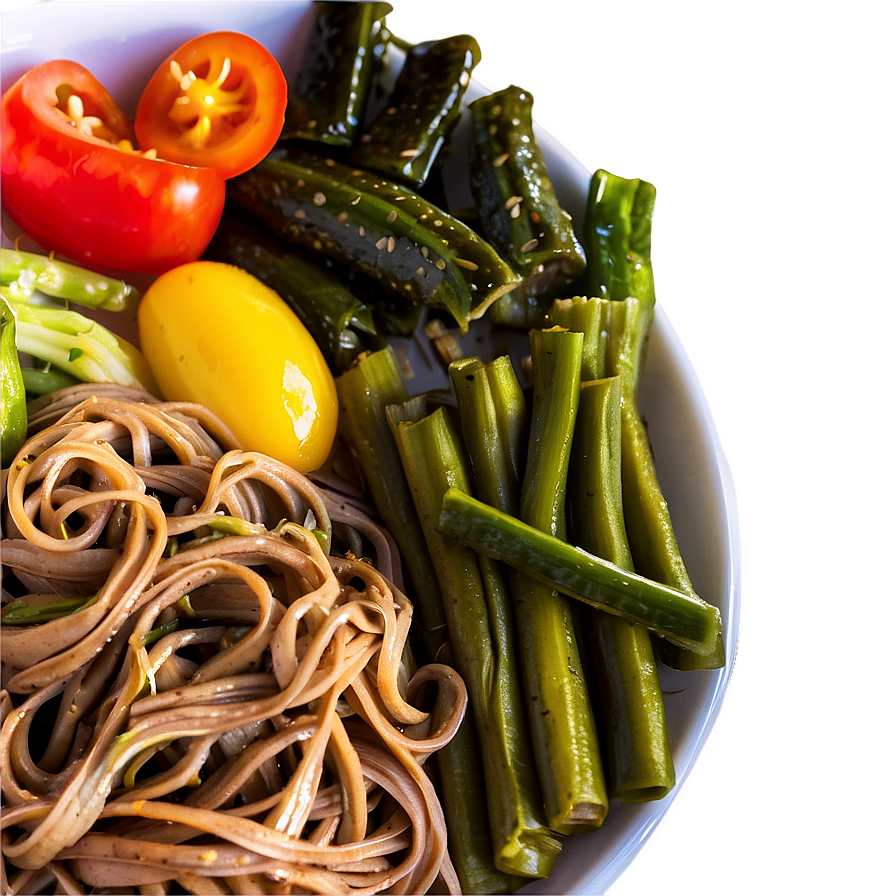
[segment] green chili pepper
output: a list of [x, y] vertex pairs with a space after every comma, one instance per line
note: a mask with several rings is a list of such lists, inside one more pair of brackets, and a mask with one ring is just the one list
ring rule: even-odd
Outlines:
[[316, 2], [312, 6], [301, 55], [301, 66], [291, 85], [282, 139], [300, 138], [339, 147], [351, 147], [364, 117], [377, 60], [386, 50], [385, 16], [392, 10], [391, 4], [383, 2]]
[[2, 453], [2, 466], [7, 468], [25, 441], [27, 429], [26, 393], [16, 343], [16, 320], [12, 310], [4, 298], [0, 298], [0, 369], [2, 373], [2, 421], [0, 421], [0, 453]]
[[228, 194], [234, 201], [261, 220], [288, 243], [305, 247], [372, 277], [408, 302], [445, 309], [464, 330], [497, 299], [517, 285], [520, 279], [490, 245], [468, 227], [411, 190], [374, 173], [350, 167], [300, 147], [285, 147], [275, 150], [255, 168], [229, 181]]
[[471, 72], [480, 61], [481, 53], [477, 41], [468, 34], [417, 44], [410, 48], [386, 105], [361, 136], [350, 157], [355, 164], [380, 172], [417, 190], [425, 184], [442, 148], [446, 145], [460, 116], [463, 98], [471, 79]]
[[4, 625], [33, 625], [69, 616], [94, 604], [97, 599], [96, 595], [81, 597], [62, 598], [54, 594], [30, 594], [7, 603], [2, 609], [2, 621]]
[[585, 254], [575, 232], [571, 218], [559, 203], [533, 128], [532, 116], [533, 96], [515, 85], [478, 99], [470, 105], [472, 136], [470, 159], [470, 181], [483, 232], [508, 262], [525, 279], [518, 288], [498, 301], [492, 310], [491, 317], [496, 323], [523, 328], [541, 325], [550, 303], [581, 276], [586, 267]]

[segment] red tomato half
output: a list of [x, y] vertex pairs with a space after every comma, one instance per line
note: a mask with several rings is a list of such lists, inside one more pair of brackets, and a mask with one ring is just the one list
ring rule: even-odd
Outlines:
[[228, 178], [242, 173], [258, 163], [272, 148], [282, 131], [287, 101], [287, 83], [279, 64], [266, 48], [247, 35], [224, 31], [204, 34], [187, 42], [168, 57], [155, 72], [141, 96], [135, 118], [135, 128], [141, 147], [154, 147], [161, 157], [182, 163], [213, 166]]
[[92, 266], [155, 274], [200, 257], [219, 223], [225, 199], [225, 182], [220, 173], [212, 168], [184, 166], [133, 152], [135, 138], [131, 123], [94, 76], [77, 62], [58, 60], [38, 65], [13, 84], [2, 98], [2, 205], [24, 231], [46, 249]]

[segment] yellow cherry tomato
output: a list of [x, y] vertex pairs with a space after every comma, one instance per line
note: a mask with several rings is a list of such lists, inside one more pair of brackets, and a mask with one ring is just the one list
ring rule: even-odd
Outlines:
[[338, 403], [334, 381], [323, 356], [312, 336], [279, 295], [248, 272], [222, 262], [200, 261], [180, 265], [159, 276], [144, 293], [137, 310], [140, 344], [165, 400], [199, 402], [218, 414], [230, 427], [244, 449], [265, 453], [305, 473], [320, 467], [327, 457], [336, 434]]

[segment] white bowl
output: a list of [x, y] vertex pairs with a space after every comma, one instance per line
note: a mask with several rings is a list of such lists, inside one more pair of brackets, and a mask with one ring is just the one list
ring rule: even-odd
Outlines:
[[[740, 549], [734, 484], [704, 395], [685, 351], [662, 307], [658, 306], [649, 343], [641, 396], [642, 411], [647, 419], [660, 480], [669, 505], [682, 552], [698, 594], [721, 610], [728, 662], [725, 668], [710, 672], [678, 672], [661, 668], [669, 731], [677, 775], [676, 789], [662, 801], [638, 804], [614, 804], [601, 831], [569, 838], [550, 878], [527, 885], [525, 893], [604, 893], [631, 863], [686, 780], [718, 715], [735, 659], [740, 609]], [[132, 114], [143, 85], [167, 53], [195, 34], [227, 28], [242, 31], [262, 42], [280, 61], [289, 79], [298, 64], [296, 49], [307, 4], [291, 2], [60, 2], [56, 0], [5, 11], [2, 20], [2, 82], [4, 90], [31, 66], [51, 58], [71, 58], [87, 66], [112, 93], [124, 110]], [[548, 134], [536, 129], [556, 190], [575, 220], [581, 221], [590, 173]], [[475, 23], [454, 22], [452, 28], [475, 33]], [[483, 85], [473, 84], [471, 96], [487, 92]], [[460, 153], [456, 153], [454, 168], [463, 164]], [[463, 180], [455, 188], [466, 191]]]

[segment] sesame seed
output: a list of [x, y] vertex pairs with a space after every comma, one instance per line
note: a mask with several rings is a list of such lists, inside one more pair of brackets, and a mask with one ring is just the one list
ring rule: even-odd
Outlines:
[[538, 239], [531, 239], [521, 247], [520, 251], [524, 254], [533, 251], [537, 247], [538, 243]]
[[294, 217], [298, 219], [305, 219], [307, 216], [305, 210], [301, 208], [297, 208], [294, 212]]
[[388, 242], [386, 237], [383, 237], [377, 241], [375, 245], [378, 250], [381, 250], [385, 248]]
[[366, 231], [363, 225], [360, 225], [358, 229], [359, 234], [362, 238], [366, 235]]
[[510, 210], [510, 217], [515, 219], [520, 216], [520, 205], [518, 204], [513, 206]]
[[441, 258], [438, 258], [435, 263], [436, 268], [443, 271], [446, 269], [447, 265], [445, 260]]
[[348, 218], [348, 213], [345, 211], [343, 211], [339, 213], [337, 217], [337, 221], [341, 222], [345, 222]]
[[387, 250], [390, 254], [394, 250], [396, 243], [396, 241], [394, 237], [390, 235], [387, 241]]
[[354, 206], [358, 204], [362, 198], [360, 194], [357, 197], [350, 201], [350, 205]]
[[296, 186], [300, 188], [304, 188], [306, 186], [306, 182], [302, 178], [298, 178], [296, 182]]
[[326, 202], [326, 195], [322, 192], [316, 192], [313, 197], [312, 202], [317, 206], [323, 206]]
[[456, 258], [455, 262], [459, 267], [464, 268], [471, 271], [475, 271], [479, 269], [478, 264], [469, 260], [461, 258]]
[[336, 163], [333, 159], [329, 158], [325, 158], [324, 162], [327, 167], [335, 167]]
[[396, 219], [398, 214], [396, 210], [392, 209], [387, 216], [387, 222], [390, 223], [394, 222]]
[[509, 158], [509, 153], [505, 153], [494, 159], [493, 164], [496, 167], [501, 167]]
[[414, 158], [418, 153], [418, 149], [414, 148], [406, 149], [399, 153], [399, 158]]
[[423, 266], [419, 266], [416, 271], [416, 275], [421, 276], [425, 273], [425, 270]]

